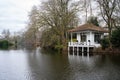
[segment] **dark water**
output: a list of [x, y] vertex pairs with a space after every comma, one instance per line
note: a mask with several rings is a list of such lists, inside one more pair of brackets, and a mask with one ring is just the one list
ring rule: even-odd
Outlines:
[[81, 56], [65, 55], [52, 53], [50, 54], [51, 53], [42, 52], [37, 49], [37, 50], [32, 51], [22, 50], [18, 50], [0, 51], [0, 80], [120, 80], [120, 56], [90, 56], [92, 57], [86, 56]]

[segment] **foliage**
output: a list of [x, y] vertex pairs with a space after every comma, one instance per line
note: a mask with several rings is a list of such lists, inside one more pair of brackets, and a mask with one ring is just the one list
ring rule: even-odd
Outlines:
[[25, 43], [25, 47], [34, 47], [35, 40], [35, 36], [34, 31], [32, 28], [29, 28], [25, 33], [24, 37], [25, 35], [24, 39]]
[[73, 42], [77, 42], [77, 39], [72, 39]]
[[10, 45], [11, 47], [13, 44], [6, 40], [1, 40], [0, 43], [0, 48], [3, 49], [8, 49]]
[[44, 30], [42, 34], [41, 41], [41, 47], [50, 48], [54, 48], [57, 44], [58, 46], [58, 40], [59, 42], [60, 38], [58, 35], [54, 34], [54, 32], [50, 29], [46, 29], [48, 30]]
[[36, 35], [40, 28], [42, 27], [43, 31], [40, 42], [41, 43], [41, 47], [48, 47], [48, 46], [52, 48], [54, 47], [55, 48], [61, 48], [62, 46], [66, 46], [67, 42], [66, 44], [66, 33], [69, 28], [70, 27], [77, 26], [78, 22], [77, 12], [79, 9], [77, 1], [75, 4], [72, 0], [47, 0], [49, 1], [44, 1], [41, 7], [37, 8], [38, 7], [34, 6], [30, 13], [29, 18], [28, 28], [24, 35], [25, 37], [25, 41], [26, 45], [30, 46], [34, 46], [35, 42], [36, 42], [37, 36], [41, 36], [40, 35]]
[[41, 43], [42, 46], [45, 47], [47, 46], [62, 49], [60, 48], [64, 49], [62, 48], [67, 47], [66, 34], [67, 31], [70, 27], [77, 26], [78, 22], [78, 19], [77, 14], [79, 7], [78, 9], [78, 4], [74, 2], [71, 0], [49, 0], [45, 2], [44, 2], [40, 12], [40, 20], [41, 20], [40, 22], [42, 26], [43, 27], [45, 28], [42, 34]]
[[108, 28], [109, 36], [109, 46], [112, 50], [111, 36], [113, 27], [114, 27], [114, 22], [113, 24], [114, 19], [113, 21], [114, 17], [114, 14], [116, 6], [116, 2], [117, 4], [116, 0], [97, 0], [98, 3], [100, 8], [101, 14], [103, 19], [106, 23]]
[[[113, 27], [118, 26], [120, 21], [120, 15], [119, 17], [120, 11], [120, 3], [119, 5], [120, 0], [92, 0], [94, 1], [88, 0], [52, 0], [47, 0], [42, 3], [42, 5], [38, 6], [39, 7], [35, 6], [33, 7], [30, 13], [29, 18], [28, 28], [24, 35], [24, 39], [25, 43], [29, 46], [29, 45], [34, 46], [37, 38], [37, 36], [41, 36], [40, 40], [39, 40], [41, 44], [41, 47], [57, 48], [60, 49], [67, 45], [67, 40], [66, 33], [69, 28], [70, 30], [70, 28], [78, 25], [78, 21], [79, 21], [77, 13], [81, 10], [84, 11], [85, 9], [86, 16], [86, 20], [87, 22], [87, 17], [89, 13], [88, 13], [89, 11], [92, 16], [92, 3], [90, 2], [96, 1], [98, 2], [100, 9], [100, 13], [104, 21], [105, 21], [108, 28], [109, 35], [108, 38], [110, 39], [103, 39], [102, 43], [103, 47], [110, 47], [112, 46], [111, 41], [111, 36]], [[91, 16], [88, 21], [88, 23], [92, 23], [97, 26], [99, 26], [99, 24], [97, 18], [98, 17]], [[42, 28], [42, 33], [39, 35], [35, 35], [39, 32], [40, 28]], [[83, 3], [82, 5], [82, 9], [81, 7], [81, 3]], [[70, 38], [70, 36], [67, 37]], [[109, 46], [108, 44], [109, 41]]]
[[87, 22], [90, 23], [95, 24], [93, 25], [99, 26], [99, 23], [97, 17], [92, 16], [90, 17], [89, 18]]
[[115, 48], [120, 48], [120, 30], [117, 30], [113, 31], [112, 35], [111, 40], [112, 43]]
[[101, 43], [102, 49], [105, 49], [109, 47], [109, 42], [108, 38], [103, 38], [102, 40], [101, 38]]
[[33, 7], [29, 15], [29, 22], [27, 26], [27, 31], [23, 34], [24, 38], [24, 43], [25, 41], [24, 45], [25, 43], [25, 47], [35, 47], [36, 41], [36, 36], [37, 38], [36, 34], [38, 31], [38, 27], [39, 27], [38, 23], [39, 19], [38, 21], [39, 13], [39, 12], [36, 6], [33, 6]]

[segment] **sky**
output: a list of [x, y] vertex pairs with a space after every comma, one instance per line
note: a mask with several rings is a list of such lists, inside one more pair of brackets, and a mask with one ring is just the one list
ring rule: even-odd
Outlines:
[[5, 29], [9, 29], [11, 33], [12, 32], [17, 32], [21, 30], [25, 29], [25, 28], [27, 24], [28, 19], [28, 15], [31, 10], [32, 6], [37, 5], [41, 4], [40, 3], [40, 0], [0, 0], [0, 33]]

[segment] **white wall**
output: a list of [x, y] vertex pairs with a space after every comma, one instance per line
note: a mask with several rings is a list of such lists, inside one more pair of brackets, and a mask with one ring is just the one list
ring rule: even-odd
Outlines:
[[[96, 44], [94, 41], [94, 33], [92, 31], [89, 31], [87, 32], [86, 33], [87, 40], [86, 38], [87, 45], [91, 44], [89, 45], [94, 45], [96, 47], [100, 47], [100, 44]], [[77, 33], [77, 38], [78, 42], [81, 42], [81, 38], [80, 33]], [[87, 41], [90, 40], [90, 43]]]
[[78, 42], [81, 42], [80, 33], [77, 33], [77, 38]]
[[94, 45], [94, 33], [93, 35], [92, 31], [89, 31], [87, 34], [87, 44], [89, 45], [88, 39], [89, 41], [90, 39], [90, 45]]

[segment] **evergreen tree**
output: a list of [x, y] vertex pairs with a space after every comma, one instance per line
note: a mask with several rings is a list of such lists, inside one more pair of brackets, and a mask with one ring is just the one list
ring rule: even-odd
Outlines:
[[89, 18], [87, 22], [90, 23], [95, 24], [93, 25], [99, 26], [99, 23], [97, 17], [92, 16], [90, 17]]
[[119, 29], [114, 31], [113, 30], [111, 39], [112, 45], [116, 48], [120, 48], [120, 30]]

